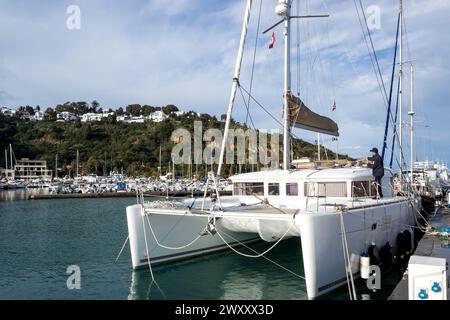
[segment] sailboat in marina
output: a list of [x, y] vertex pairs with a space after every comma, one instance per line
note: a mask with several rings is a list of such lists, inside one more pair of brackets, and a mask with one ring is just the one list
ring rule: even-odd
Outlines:
[[[367, 278], [369, 262], [376, 265], [379, 261], [378, 250], [388, 251], [394, 256], [412, 251], [414, 239], [412, 227], [416, 224], [421, 199], [413, 193], [394, 194], [392, 187], [392, 174], [388, 170], [382, 180], [383, 198], [378, 197], [376, 184], [369, 168], [360, 166], [329, 168], [291, 169], [291, 155], [290, 140], [293, 127], [334, 136], [340, 135], [338, 125], [332, 120], [314, 112], [304, 104], [300, 97], [296, 97], [291, 90], [291, 59], [290, 55], [291, 21], [303, 17], [291, 15], [292, 0], [279, 0], [275, 11], [281, 20], [275, 27], [282, 23], [284, 27], [284, 87], [281, 96], [283, 100], [283, 157], [282, 168], [234, 175], [230, 177], [233, 185], [233, 195], [222, 197], [216, 187], [222, 171], [226, 141], [229, 131], [235, 96], [239, 86], [240, 70], [252, 7], [252, 0], [247, 0], [238, 54], [229, 102], [219, 165], [216, 173], [210, 172], [207, 180], [215, 192], [209, 197], [197, 198], [193, 197], [178, 201], [161, 201], [145, 202], [142, 194], [137, 205], [128, 206], [126, 210], [132, 265], [133, 269], [161, 264], [206, 254], [226, 249], [250, 258], [262, 257], [271, 250], [276, 250], [280, 241], [294, 237], [301, 238], [301, 251], [308, 298], [313, 299], [344, 285], [360, 275]], [[272, 243], [266, 251], [249, 253], [239, 248], [253, 242], [261, 240]]]

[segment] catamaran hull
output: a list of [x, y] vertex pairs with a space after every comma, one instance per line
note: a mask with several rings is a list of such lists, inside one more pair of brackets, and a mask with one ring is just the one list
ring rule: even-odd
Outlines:
[[[337, 212], [322, 213], [302, 213], [296, 217], [302, 236], [301, 243], [308, 298], [313, 299], [344, 285], [347, 283], [346, 271], [343, 247], [341, 213]], [[381, 249], [388, 241], [393, 247], [393, 254], [396, 254], [396, 242], [398, 234], [416, 224], [415, 217], [420, 206], [419, 197], [413, 200], [415, 208], [411, 205], [411, 201], [403, 200], [384, 205], [350, 210], [342, 213], [348, 246], [349, 256], [353, 256], [352, 271], [355, 277], [359, 277], [359, 264], [361, 254], [367, 251], [368, 247], [374, 244]]]
[[205, 232], [205, 228], [208, 224], [210, 217], [205, 214], [185, 214], [181, 213], [175, 214], [169, 211], [165, 212], [160, 210], [144, 215], [141, 205], [127, 206], [127, 218], [132, 264], [133, 269], [144, 267], [148, 266], [149, 262], [154, 265], [190, 258], [226, 249], [230, 246], [234, 246], [254, 242], [261, 240], [258, 234], [247, 232], [237, 232], [231, 231], [222, 226], [221, 218], [216, 219], [214, 227], [220, 230], [225, 242], [214, 232]]

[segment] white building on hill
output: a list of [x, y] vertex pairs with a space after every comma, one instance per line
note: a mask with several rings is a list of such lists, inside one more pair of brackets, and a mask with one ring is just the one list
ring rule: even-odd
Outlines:
[[78, 119], [78, 118], [75, 114], [68, 112], [64, 111], [57, 114], [57, 121], [74, 121]]

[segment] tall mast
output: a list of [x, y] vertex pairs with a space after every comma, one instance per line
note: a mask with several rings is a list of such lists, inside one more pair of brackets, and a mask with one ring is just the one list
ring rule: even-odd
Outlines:
[[410, 118], [410, 165], [411, 179], [411, 184], [413, 181], [413, 174], [414, 160], [413, 156], [414, 150], [414, 125], [413, 118], [415, 113], [414, 110], [414, 96], [413, 73], [414, 73], [413, 66], [412, 62], [411, 61], [410, 70], [410, 110], [408, 114], [409, 114]]
[[284, 17], [285, 15], [284, 32], [285, 45], [284, 60], [284, 108], [283, 117], [284, 115], [283, 124], [283, 170], [290, 170], [290, 120], [287, 94], [291, 89], [290, 59], [290, 11], [291, 7], [290, 4], [290, 0], [285, 0], [285, 10]]
[[6, 148], [5, 150], [5, 160], [6, 170], [8, 170], [8, 152]]
[[163, 175], [162, 174], [162, 165], [161, 160], [162, 148], [160, 144], [159, 153], [159, 176]]
[[57, 151], [55, 158], [55, 177], [58, 178], [58, 153]]
[[79, 151], [77, 148], [76, 157], [76, 178], [78, 178], [79, 172]]
[[317, 149], [318, 157], [318, 161], [321, 161], [321, 156], [320, 152], [321, 154], [320, 141], [320, 133], [317, 133]]
[[217, 173], [220, 176], [224, 158], [231, 119], [231, 116], [234, 104], [235, 98], [239, 84], [239, 80], [242, 61], [247, 33], [251, 10], [252, 0], [247, 0], [243, 24], [242, 27], [240, 42], [233, 79], [231, 94], [227, 110], [227, 114], [225, 126], [223, 139], [221, 149]]
[[402, 150], [403, 142], [403, 116], [402, 118], [403, 110], [402, 111], [403, 103], [403, 2], [404, 1], [400, 0], [400, 37], [399, 58], [400, 62], [399, 63], [399, 88], [400, 86], [399, 93], [399, 150], [400, 156], [399, 154], [400, 166], [400, 174], [399, 178], [400, 182], [400, 190], [402, 190], [402, 183], [403, 177], [402, 179], [403, 169], [403, 148]]
[[14, 170], [13, 161], [13, 157], [12, 146], [11, 144], [9, 145], [10, 149], [10, 169], [13, 170]]

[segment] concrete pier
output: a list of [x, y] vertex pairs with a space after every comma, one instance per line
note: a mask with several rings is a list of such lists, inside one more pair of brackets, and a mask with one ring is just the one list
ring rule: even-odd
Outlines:
[[[420, 241], [413, 255], [441, 258], [445, 258], [449, 263], [450, 259], [450, 240], [433, 234], [425, 233], [423, 237]], [[443, 227], [450, 227], [450, 208], [444, 207], [437, 210], [436, 214], [432, 217], [430, 222], [433, 228], [434, 229], [438, 230]], [[390, 296], [388, 300], [408, 300], [408, 271], [406, 271], [401, 280]], [[448, 287], [449, 284], [447, 282], [447, 298], [450, 294]]]
[[[136, 192], [107, 192], [103, 193], [89, 193], [81, 194], [83, 193], [65, 194], [29, 195], [28, 198], [30, 200], [36, 200], [59, 199], [74, 199], [97, 198], [103, 198], [126, 197], [136, 197]], [[145, 192], [143, 196], [164, 197], [183, 197], [192, 196], [192, 192]], [[231, 195], [231, 191], [221, 191], [220, 194], [221, 196]], [[193, 196], [199, 197], [203, 197], [204, 192], [197, 193], [196, 191]], [[206, 194], [209, 195], [209, 192]]]

